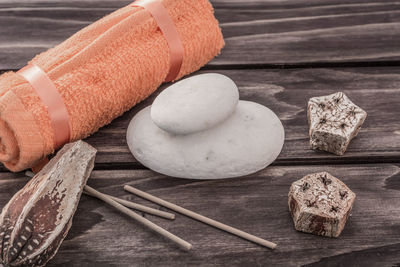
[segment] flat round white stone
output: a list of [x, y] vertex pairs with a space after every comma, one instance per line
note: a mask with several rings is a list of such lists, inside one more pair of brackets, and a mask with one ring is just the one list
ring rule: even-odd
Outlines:
[[219, 124], [230, 116], [234, 111], [239, 100], [239, 94], [238, 89], [234, 82], [228, 77], [220, 74], [212, 73], [207, 74], [202, 74], [187, 78], [172, 85], [167, 88], [159, 94], [153, 103], [151, 109], [151, 117], [155, 124], [162, 129], [171, 133], [180, 134], [187, 134], [202, 131], [213, 127]]
[[271, 110], [257, 103], [240, 100], [234, 112], [229, 118], [219, 125], [206, 131], [185, 135], [175, 135], [161, 129], [152, 121], [150, 114], [151, 107], [144, 108], [133, 118], [128, 127], [127, 140], [129, 147], [135, 158], [145, 166], [157, 172], [174, 177], [200, 179], [212, 179], [238, 177], [257, 172], [272, 163], [280, 153], [284, 142], [284, 131], [281, 121]]

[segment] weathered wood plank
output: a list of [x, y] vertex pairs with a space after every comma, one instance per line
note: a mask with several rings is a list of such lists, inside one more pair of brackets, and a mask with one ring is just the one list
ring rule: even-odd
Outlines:
[[[283, 151], [275, 163], [280, 164], [303, 163], [307, 164], [316, 163], [334, 163], [367, 162], [375, 161], [384, 162], [400, 162], [400, 130], [398, 124], [400, 113], [398, 106], [400, 99], [400, 84], [399, 67], [388, 68], [326, 69], [262, 70], [237, 70], [217, 71], [232, 78], [239, 86], [241, 99], [255, 101], [267, 106], [277, 113], [284, 125], [286, 134], [286, 139]], [[310, 97], [329, 94], [340, 90], [344, 92], [357, 104], [367, 111], [368, 116], [360, 133], [351, 143], [345, 155], [340, 157], [324, 152], [319, 152], [309, 149], [308, 126], [306, 111], [307, 102]], [[126, 144], [126, 132], [130, 119], [140, 110], [151, 103], [160, 90], [149, 98], [86, 140], [98, 149], [97, 168], [113, 163], [128, 168], [138, 167]]]
[[[95, 199], [83, 196], [69, 234], [55, 257], [48, 266], [239, 266], [295, 266], [315, 263], [316, 266], [336, 265], [341, 263], [347, 266], [361, 266], [360, 263], [381, 264], [380, 266], [393, 266], [400, 263], [400, 208], [400, 183], [399, 166], [390, 164], [356, 166], [352, 165], [321, 166], [271, 167], [248, 177], [229, 180], [202, 181], [168, 178], [150, 171], [142, 170], [95, 171], [87, 184], [101, 191], [112, 195], [129, 199], [155, 207], [156, 206], [126, 193], [122, 188], [124, 184], [129, 184], [177, 204], [246, 231], [278, 243], [278, 250], [272, 251], [248, 242], [177, 214], [175, 222], [148, 215], [149, 219], [192, 243], [194, 247], [191, 252], [184, 252], [170, 243]], [[295, 231], [287, 208], [287, 195], [291, 183], [309, 173], [327, 171], [340, 178], [358, 195], [350, 218], [341, 236], [336, 239], [320, 237]], [[26, 182], [27, 178], [10, 179], [19, 175], [0, 173], [0, 208]]]
[[[357, 3], [342, 0], [308, 1], [303, 0], [293, 1], [278, 1], [256, 0], [247, 1], [225, 0], [211, 0], [215, 7], [216, 16], [220, 22], [227, 44], [221, 55], [209, 64], [216, 66], [238, 64], [306, 64], [320, 62], [399, 61], [400, 55], [397, 44], [400, 43], [400, 1], [379, 1], [367, 0]], [[80, 29], [114, 10], [130, 3], [131, 1], [92, 0], [88, 1], [35, 0], [31, 1], [25, 0], [0, 0], [0, 69], [17, 69], [21, 67], [36, 54], [59, 43]]]
[[[400, 101], [400, 67], [391, 67], [389, 68], [321, 69], [262, 70], [222, 70], [217, 72], [227, 75], [233, 79], [239, 86], [241, 99], [258, 102], [272, 109], [282, 120], [285, 130], [285, 142], [282, 152], [274, 164], [278, 165], [301, 164], [323, 164], [393, 162], [400, 162], [400, 130], [398, 124], [400, 113], [398, 106]], [[344, 156], [336, 156], [329, 153], [316, 151], [309, 149], [308, 125], [306, 111], [308, 98], [329, 94], [337, 91], [343, 91], [358, 105], [367, 111], [368, 116], [359, 135], [353, 140]], [[163, 85], [156, 93], [115, 120], [109, 125], [104, 127], [86, 140], [98, 150], [95, 169], [120, 168], [144, 168], [134, 158], [130, 152], [126, 143], [126, 131], [130, 120], [141, 109], [151, 104], [156, 96], [167, 85]], [[1, 166], [0, 171], [5, 171], [5, 167]]]

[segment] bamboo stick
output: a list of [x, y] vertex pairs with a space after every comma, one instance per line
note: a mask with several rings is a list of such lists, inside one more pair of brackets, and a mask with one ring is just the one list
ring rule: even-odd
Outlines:
[[31, 178], [33, 178], [35, 175], [36, 174], [31, 171], [27, 171], [26, 170], [25, 175]]
[[[126, 200], [102, 193], [104, 195], [110, 198], [126, 207], [130, 208], [149, 214], [157, 216], [168, 219], [173, 220], [175, 219], [175, 214], [167, 212], [166, 212], [152, 208], [139, 204]], [[89, 195], [91, 195], [87, 192], [83, 192], [85, 193]]]
[[124, 185], [124, 190], [165, 207], [187, 216], [204, 223], [212, 226], [240, 237], [247, 240], [269, 248], [274, 250], [277, 245], [271, 242], [260, 238], [240, 230], [224, 224], [191, 211], [179, 206], [156, 197], [137, 189], [132, 187], [128, 185]]
[[141, 223], [145, 226], [156, 232], [175, 243], [185, 250], [189, 251], [192, 247], [191, 244], [180, 238], [160, 227], [129, 209], [120, 204], [111, 198], [105, 195], [86, 185], [84, 188], [88, 194], [101, 200], [137, 221]]
[[105, 194], [107, 196], [126, 207], [131, 208], [136, 210], [141, 211], [145, 213], [157, 216], [168, 219], [173, 220], [175, 219], [175, 214], [167, 212], [162, 211], [157, 209], [152, 208], [139, 204], [129, 201]]

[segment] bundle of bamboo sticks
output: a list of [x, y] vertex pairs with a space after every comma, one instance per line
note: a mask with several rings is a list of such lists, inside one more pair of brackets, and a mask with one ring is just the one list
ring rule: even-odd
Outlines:
[[[129, 209], [127, 207], [131, 208], [154, 215], [173, 220], [176, 216], [174, 214], [158, 210], [128, 201], [110, 196], [99, 192], [92, 188], [86, 185], [85, 188], [85, 193], [92, 196], [100, 199], [135, 220], [141, 223], [150, 229], [156, 232], [175, 243], [185, 250], [190, 250], [193, 245], [160, 227]], [[142, 198], [179, 213], [214, 227], [232, 234], [247, 240], [253, 242], [271, 249], [274, 249], [277, 245], [271, 242], [222, 223], [209, 218], [184, 208], [132, 187], [128, 185], [124, 186], [125, 190]]]
[[[90, 196], [98, 198], [138, 222], [173, 242], [188, 252], [193, 247], [190, 243], [171, 233], [131, 210], [132, 209], [171, 220], [175, 220], [175, 214], [159, 210], [152, 208], [126, 200], [114, 197], [100, 192], [85, 184], [84, 193]], [[127, 185], [125, 185], [124, 190], [152, 202], [169, 209], [206, 224], [227, 232], [270, 249], [275, 249], [277, 245], [274, 243], [227, 225], [204, 216], [179, 206]], [[35, 174], [27, 170], [26, 175], [31, 177]]]

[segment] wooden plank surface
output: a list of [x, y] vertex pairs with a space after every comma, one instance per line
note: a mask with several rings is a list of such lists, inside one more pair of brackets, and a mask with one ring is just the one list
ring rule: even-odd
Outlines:
[[[232, 78], [239, 86], [241, 99], [258, 102], [272, 109], [282, 121], [285, 128], [285, 142], [283, 150], [275, 164], [324, 163], [386, 162], [400, 162], [400, 130], [398, 122], [400, 115], [399, 101], [400, 97], [400, 68], [396, 67], [389, 68], [327, 69], [258, 70], [235, 70], [217, 71]], [[324, 152], [319, 152], [309, 149], [309, 144], [307, 114], [307, 102], [310, 97], [330, 94], [338, 91], [343, 91], [357, 104], [367, 111], [368, 116], [358, 137], [353, 140], [344, 156], [337, 156]], [[99, 150], [96, 168], [106, 167], [112, 164], [119, 164], [125, 168], [139, 167], [128, 149], [125, 136], [130, 119], [140, 110], [146, 106], [151, 104], [155, 97], [162, 89], [95, 134], [86, 140]]]
[[[249, 0], [245, 1], [212, 0], [217, 18], [220, 22], [227, 44], [221, 56], [212, 61], [210, 66], [219, 67], [223, 65], [300, 65], [318, 63], [338, 63], [378, 61], [384, 63], [398, 64], [400, 53], [398, 46], [400, 42], [400, 1], [374, 1], [370, 0], [351, 2], [343, 0], [309, 1], [304, 0], [288, 1]], [[80, 29], [114, 10], [130, 3], [131, 1], [92, 0], [88, 1], [0, 0], [0, 69], [17, 69], [21, 67], [36, 54], [61, 42]]]
[[[95, 171], [87, 184], [103, 192], [155, 207], [155, 205], [128, 194], [122, 189], [123, 185], [128, 184], [202, 214], [277, 243], [277, 249], [272, 251], [230, 235], [180, 215], [173, 221], [150, 216], [145, 217], [194, 244], [192, 252], [183, 252], [173, 244], [167, 241], [105, 205], [101, 202], [88, 196], [83, 196], [74, 219], [71, 230], [56, 256], [48, 266], [223, 266], [296, 266], [306, 264], [318, 266], [336, 266], [340, 264], [348, 266], [373, 266], [374, 261], [386, 267], [400, 262], [400, 184], [399, 165], [387, 164], [357, 166], [353, 165], [339, 166], [292, 166], [270, 167], [256, 174], [243, 178], [229, 180], [201, 181], [169, 178], [146, 170]], [[298, 232], [294, 230], [287, 205], [287, 195], [291, 183], [307, 174], [321, 171], [327, 171], [344, 181], [357, 195], [355, 205], [345, 229], [339, 238], [326, 238]], [[0, 208], [4, 205], [13, 194], [25, 184], [26, 178], [10, 179], [20, 176], [0, 173]]]
[[[71, 230], [56, 256], [48, 266], [297, 266], [400, 266], [400, 129], [399, 125], [400, 77], [400, 1], [359, 0], [355, 3], [344, 0], [211, 0], [225, 37], [227, 45], [220, 56], [207, 65], [202, 72], [214, 71], [230, 76], [239, 86], [241, 99], [254, 101], [265, 105], [275, 111], [284, 124], [286, 135], [284, 149], [275, 164], [256, 174], [231, 180], [201, 181], [169, 178], [146, 169], [135, 160], [128, 150], [125, 139], [126, 129], [131, 118], [140, 110], [151, 103], [164, 86], [149, 98], [86, 140], [99, 150], [94, 171], [88, 184], [105, 193], [133, 200], [154, 207], [158, 206], [124, 193], [122, 186], [128, 184], [195, 211], [277, 243], [279, 249], [271, 251], [179, 215], [174, 222], [147, 215], [149, 219], [194, 244], [194, 250], [187, 253], [95, 199], [83, 195], [74, 220]], [[61, 42], [83, 27], [132, 1], [115, 0], [0, 0], [0, 70], [18, 69], [35, 55]], [[294, 231], [287, 205], [287, 194], [291, 183], [307, 174], [326, 170], [341, 179], [357, 194], [354, 210], [342, 235], [336, 239], [324, 238]], [[351, 143], [347, 153], [341, 157], [308, 149], [306, 106], [310, 97], [328, 94], [342, 90], [357, 104], [367, 111], [368, 117], [358, 137]], [[21, 174], [13, 174], [0, 167], [0, 209], [29, 180]]]

